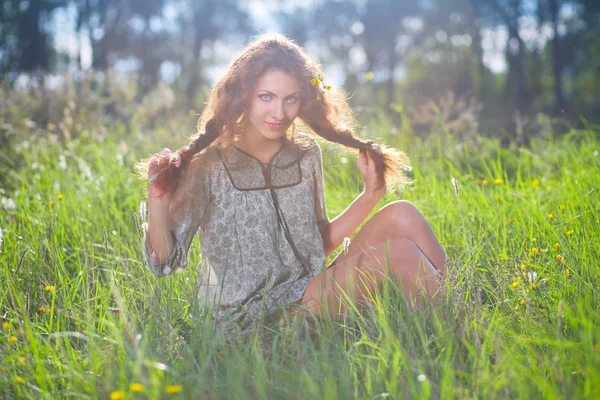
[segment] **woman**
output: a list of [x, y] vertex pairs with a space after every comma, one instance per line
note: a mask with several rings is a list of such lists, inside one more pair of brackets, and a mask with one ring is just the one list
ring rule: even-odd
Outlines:
[[[353, 137], [354, 121], [344, 94], [323, 82], [321, 67], [304, 50], [283, 35], [264, 35], [247, 45], [212, 90], [208, 104], [200, 119], [198, 131], [186, 146], [175, 152], [165, 149], [139, 164], [140, 177], [148, 180], [149, 220], [144, 230], [143, 247], [149, 268], [159, 277], [177, 272], [188, 267], [187, 255], [195, 234], [199, 235], [202, 251], [202, 268], [211, 279], [201, 285], [200, 296], [202, 306], [211, 308], [217, 321], [234, 321], [245, 327], [251, 326], [261, 316], [270, 315], [281, 306], [301, 305], [303, 312], [319, 316], [327, 314], [334, 318], [346, 312], [344, 296], [348, 296], [358, 305], [364, 304], [372, 291], [388, 276], [400, 282], [411, 297], [419, 292], [434, 295], [446, 271], [446, 255], [428, 222], [414, 205], [406, 201], [396, 201], [384, 207], [358, 232], [348, 247], [326, 268], [326, 258], [360, 225], [391, 186], [410, 183], [401, 173], [407, 162], [404, 153]], [[359, 152], [358, 168], [364, 180], [364, 190], [341, 215], [330, 221], [327, 215], [324, 192], [321, 148], [311, 135], [297, 131], [297, 124], [326, 140]]]

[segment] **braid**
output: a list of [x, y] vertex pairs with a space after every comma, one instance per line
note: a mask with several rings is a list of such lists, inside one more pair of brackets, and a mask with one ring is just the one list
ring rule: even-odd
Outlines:
[[409, 184], [413, 182], [399, 172], [409, 164], [407, 156], [404, 153], [392, 148], [385, 148], [381, 146], [383, 155], [373, 149], [371, 143], [354, 137], [351, 131], [347, 129], [343, 130], [337, 130], [326, 118], [321, 122], [304, 120], [314, 133], [331, 142], [338, 143], [348, 148], [369, 152], [371, 157], [374, 160], [379, 182], [382, 182], [382, 187], [386, 186], [391, 189], [403, 184]]
[[[182, 155], [181, 165], [178, 169], [173, 162], [165, 167], [165, 171], [160, 173], [156, 180], [157, 185], [165, 188], [168, 193], [172, 193], [178, 185], [183, 169], [187, 167], [195, 155], [205, 149], [219, 137], [222, 130], [212, 118], [206, 124], [204, 133], [199, 134], [191, 140], [189, 145], [190, 151]], [[150, 163], [153, 156], [141, 163], [137, 167], [140, 177], [147, 178]]]

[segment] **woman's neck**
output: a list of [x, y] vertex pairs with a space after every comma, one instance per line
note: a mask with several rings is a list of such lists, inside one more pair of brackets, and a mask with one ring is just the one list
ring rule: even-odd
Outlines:
[[242, 134], [234, 144], [242, 150], [252, 155], [264, 164], [268, 164], [273, 157], [281, 148], [284, 144], [285, 136], [278, 139], [271, 140], [262, 138], [263, 140], [249, 142]]

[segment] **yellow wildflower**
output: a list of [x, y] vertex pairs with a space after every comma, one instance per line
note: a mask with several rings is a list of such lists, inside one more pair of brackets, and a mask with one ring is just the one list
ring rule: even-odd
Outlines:
[[165, 392], [168, 394], [174, 394], [179, 393], [183, 390], [183, 386], [181, 385], [169, 385], [165, 388]]
[[331, 85], [328, 85], [326, 89], [329, 91], [333, 88], [332, 87]]
[[521, 269], [524, 270], [527, 268], [527, 265], [524, 263], [521, 264]]
[[550, 212], [547, 216], [548, 219], [552, 219], [553, 217], [553, 216]]
[[12, 335], [8, 338], [9, 343], [13, 344], [16, 343], [17, 339], [16, 336]]
[[530, 240], [533, 242], [536, 242], [537, 240], [538, 239], [534, 237]]
[[487, 185], [489, 183], [488, 180], [484, 179], [482, 182], [483, 185]]
[[559, 207], [560, 211], [564, 211], [566, 207], [564, 206], [566, 205], [560, 205]]
[[494, 184], [501, 184], [503, 183], [503, 179], [501, 178], [497, 178], [494, 180]]
[[573, 235], [574, 231], [575, 230], [569, 230], [565, 233], [569, 236]]
[[25, 363], [26, 359], [25, 357], [19, 357], [18, 360], [20, 364], [21, 362], [21, 364]]
[[558, 260], [560, 260], [564, 257], [560, 254], [557, 254], [556, 259]]
[[499, 201], [500, 200], [500, 196], [499, 195], [495, 195], [497, 196], [494, 196], [494, 200]]
[[514, 223], [514, 218], [509, 218], [509, 223]]
[[8, 329], [10, 325], [9, 322], [5, 321], [2, 323], [2, 327], [4, 331], [5, 330]]
[[535, 247], [533, 247], [531, 251], [532, 251], [533, 254], [539, 254], [539, 249]]
[[512, 284], [513, 287], [516, 288], [518, 287], [519, 283], [518, 281], [514, 281]]
[[26, 383], [26, 380], [22, 377], [18, 375], [17, 375], [15, 379], [16, 379], [16, 381], [22, 384]]
[[540, 181], [538, 179], [534, 179], [532, 182], [532, 185], [536, 186], [539, 185]]
[[317, 77], [313, 77], [315, 78], [311, 79], [311, 85], [315, 86], [319, 86], [321, 83], [320, 79]]
[[135, 393], [139, 393], [143, 392], [144, 388], [144, 385], [139, 383], [131, 383], [129, 386], [130, 391]]
[[570, 275], [570, 271], [571, 270], [567, 269], [566, 268], [565, 273], [568, 277]]
[[63, 194], [58, 194], [57, 198], [59, 199], [57, 200], [61, 200], [65, 197], [64, 196]]
[[125, 395], [123, 392], [119, 391], [114, 391], [110, 393], [109, 398], [111, 400], [120, 400], [125, 399]]
[[55, 203], [54, 201], [50, 201], [48, 204], [49, 208], [53, 208], [53, 207]]
[[367, 72], [365, 75], [365, 79], [368, 81], [372, 80], [374, 77], [374, 73], [372, 72]]
[[521, 305], [525, 305], [526, 303], [526, 301], [525, 300], [521, 300]]
[[45, 313], [45, 308], [44, 306], [40, 306], [38, 309], [39, 311], [43, 313], [44, 311]]
[[522, 273], [523, 276], [526, 276], [526, 272], [524, 270]]
[[52, 285], [47, 285], [45, 288], [46, 291], [54, 291], [55, 289], [56, 288]]
[[560, 243], [558, 242], [557, 241], [554, 245], [554, 247], [558, 249], [559, 247], [560, 249]]
[[538, 286], [534, 283], [532, 283], [531, 286], [532, 289], [534, 289]]

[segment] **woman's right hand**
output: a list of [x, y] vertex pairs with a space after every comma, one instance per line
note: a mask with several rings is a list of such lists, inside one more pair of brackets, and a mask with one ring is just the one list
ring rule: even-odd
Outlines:
[[188, 146], [185, 146], [174, 152], [167, 148], [163, 148], [160, 152], [153, 155], [152, 154], [148, 172], [148, 190], [149, 198], [158, 198], [165, 195], [166, 191], [163, 187], [158, 186], [156, 179], [159, 175], [161, 173], [167, 169], [170, 164], [174, 164], [177, 168], [181, 166], [182, 156], [184, 155], [190, 150]]

